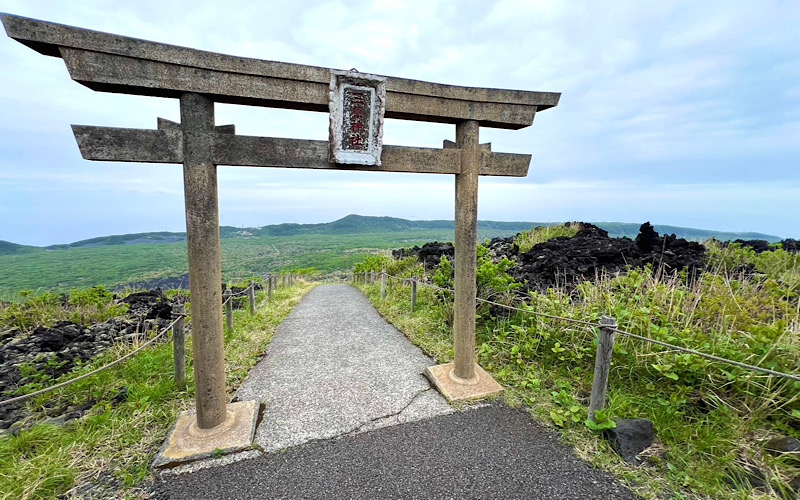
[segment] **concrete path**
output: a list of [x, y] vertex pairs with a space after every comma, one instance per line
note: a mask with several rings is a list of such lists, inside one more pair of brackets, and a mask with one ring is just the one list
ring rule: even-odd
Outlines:
[[267, 404], [255, 437], [261, 449], [187, 465], [163, 473], [150, 491], [155, 499], [241, 499], [264, 498], [342, 499], [407, 498], [442, 499], [459, 498], [589, 499], [593, 498], [634, 500], [634, 495], [612, 477], [577, 459], [571, 448], [561, 444], [557, 434], [532, 420], [525, 412], [496, 404], [454, 412], [421, 374], [433, 362], [383, 319], [359, 291], [347, 285], [322, 285], [308, 294], [279, 328], [262, 361], [251, 372], [237, 394], [239, 400], [257, 399]]
[[451, 408], [423, 375], [425, 368], [435, 363], [407, 340], [405, 336], [384, 320], [360, 291], [347, 285], [320, 285], [307, 295], [279, 328], [263, 359], [252, 370], [236, 394], [239, 400], [259, 400], [265, 404], [263, 418], [256, 430], [256, 441], [264, 451], [274, 451], [311, 441], [371, 430], [384, 426], [450, 413]]

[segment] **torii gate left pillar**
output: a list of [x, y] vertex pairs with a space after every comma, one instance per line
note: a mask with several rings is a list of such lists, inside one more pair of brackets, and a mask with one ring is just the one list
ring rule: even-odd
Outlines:
[[221, 288], [222, 281], [218, 199], [217, 166], [213, 163], [214, 113], [214, 102], [205, 97], [191, 92], [180, 96], [181, 127], [183, 138], [183, 167], [190, 291], [192, 304], [193, 353], [195, 362], [196, 412], [196, 426], [201, 429], [209, 429], [221, 424], [227, 418], [226, 403], [224, 342]]

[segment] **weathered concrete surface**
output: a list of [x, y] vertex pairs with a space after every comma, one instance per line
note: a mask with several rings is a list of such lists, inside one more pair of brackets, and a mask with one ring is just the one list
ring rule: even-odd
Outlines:
[[617, 480], [575, 457], [571, 449], [561, 443], [557, 434], [534, 421], [522, 411], [495, 405], [390, 427], [337, 440], [318, 442], [277, 453], [180, 476], [165, 477], [154, 486], [153, 498], [165, 500], [194, 499], [251, 499], [255, 498], [340, 499], [435, 499], [635, 500], [635, 496]]
[[453, 322], [455, 355], [454, 360], [454, 369], [451, 374], [455, 382], [462, 378], [465, 382], [475, 377], [475, 308], [477, 291], [476, 282], [478, 189], [480, 164], [479, 133], [479, 125], [474, 120], [458, 124], [456, 131], [456, 142], [460, 152], [461, 173], [455, 176], [455, 247], [454, 270], [454, 317]]
[[422, 373], [433, 362], [381, 317], [362, 293], [347, 285], [320, 285], [306, 296], [279, 328], [263, 359], [250, 373], [237, 393], [239, 400], [259, 400], [265, 403], [263, 418], [257, 428], [255, 440], [265, 451], [274, 451], [315, 440], [331, 438], [365, 431], [393, 424], [417, 420], [452, 412], [451, 408], [429, 383]]
[[231, 453], [248, 449], [252, 445], [254, 433], [258, 415], [259, 405], [254, 401], [243, 401], [227, 405], [227, 417], [223, 423], [213, 429], [201, 429], [196, 426], [196, 414], [194, 410], [182, 412], [169, 436], [158, 453], [153, 463], [154, 467], [161, 467], [208, 458], [221, 453]]
[[[349, 165], [345, 167], [329, 162], [328, 154], [329, 142], [323, 141], [243, 136], [224, 133], [226, 127], [217, 127], [213, 139], [214, 148], [213, 163], [219, 165], [321, 169], [337, 169], [373, 171], [445, 174], [456, 174], [460, 172], [459, 149], [422, 148], [385, 145], [382, 150], [381, 165]], [[170, 133], [172, 126], [159, 119], [159, 130], [135, 129], [73, 125], [73, 132], [84, 159], [97, 161], [179, 163], [183, 162], [182, 135]], [[526, 177], [531, 159], [531, 155], [492, 152], [484, 149], [480, 157], [480, 175]]]
[[[204, 93], [217, 102], [328, 112], [331, 69], [231, 56], [142, 40], [11, 15], [3, 14], [2, 21], [8, 36], [45, 55], [63, 58], [73, 79], [94, 90], [164, 97], [178, 97], [185, 92]], [[391, 118], [453, 123], [465, 120], [478, 120], [482, 126], [517, 129], [531, 125], [536, 112], [556, 106], [560, 97], [560, 93], [464, 87], [388, 77], [386, 81], [387, 95], [386, 118]]]
[[431, 381], [439, 392], [450, 402], [476, 400], [499, 394], [503, 391], [503, 387], [490, 376], [484, 369], [475, 363], [474, 368], [475, 378], [471, 384], [467, 384], [459, 383], [451, 377], [454, 367], [453, 362], [440, 365], [432, 366], [427, 368], [425, 374]]
[[221, 259], [218, 200], [217, 168], [212, 161], [212, 147], [210, 139], [214, 133], [214, 102], [197, 94], [187, 94], [181, 97], [181, 116], [183, 137], [184, 183], [189, 275], [190, 281], [194, 370], [196, 394], [197, 425], [203, 429], [209, 429], [223, 422], [226, 417], [226, 402], [224, 346], [222, 318]]

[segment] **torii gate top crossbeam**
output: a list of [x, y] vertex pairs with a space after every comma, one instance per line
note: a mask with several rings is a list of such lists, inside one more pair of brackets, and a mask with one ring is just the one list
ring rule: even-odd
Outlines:
[[[329, 102], [330, 69], [310, 66], [238, 57], [148, 41], [1, 13], [3, 24], [8, 36], [45, 55], [63, 58], [73, 79], [96, 91], [177, 98], [188, 92], [204, 94], [216, 102], [328, 112]], [[519, 129], [531, 125], [536, 112], [556, 106], [561, 95], [557, 93], [454, 86], [399, 78], [386, 77], [387, 99], [385, 118], [451, 123], [474, 120], [484, 127]]]

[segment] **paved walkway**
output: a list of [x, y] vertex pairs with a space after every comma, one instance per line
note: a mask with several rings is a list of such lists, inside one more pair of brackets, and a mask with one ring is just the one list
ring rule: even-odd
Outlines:
[[255, 436], [263, 451], [252, 451], [181, 467], [163, 476], [154, 487], [153, 498], [173, 499], [328, 498], [461, 498], [631, 499], [636, 498], [614, 479], [576, 458], [570, 448], [561, 444], [556, 434], [533, 421], [526, 413], [497, 404], [454, 412], [421, 374], [433, 362], [377, 313], [368, 300], [357, 290], [346, 285], [321, 285], [309, 293], [279, 328], [262, 361], [251, 372], [237, 394], [239, 400], [258, 399], [267, 406]]
[[347, 285], [321, 285], [311, 291], [282, 324], [268, 348], [265, 358], [252, 370], [237, 393], [238, 400], [260, 400], [266, 405], [262, 420], [256, 431], [256, 442], [266, 451], [274, 451], [314, 440], [331, 438], [374, 429], [382, 426], [422, 419], [452, 412], [451, 408], [426, 379], [422, 372], [434, 362], [408, 341], [404, 335], [385, 321], [361, 292]]

